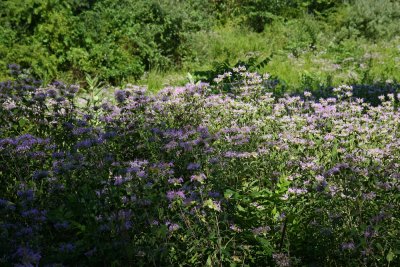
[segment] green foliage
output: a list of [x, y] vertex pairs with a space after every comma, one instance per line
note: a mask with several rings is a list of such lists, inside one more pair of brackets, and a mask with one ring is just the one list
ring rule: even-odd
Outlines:
[[[22, 1], [2, 1], [0, 8], [0, 27], [9, 30], [1, 31], [0, 40], [0, 52], [3, 61], [7, 63], [14, 62], [32, 68], [33, 73], [45, 79], [53, 79], [62, 72], [69, 72], [74, 80], [83, 80], [86, 73], [99, 76], [100, 79], [116, 84], [128, 79], [138, 79], [144, 71], [154, 68], [166, 69], [180, 65], [183, 59], [191, 54], [187, 38], [191, 32], [210, 25], [205, 20], [206, 14], [197, 1], [187, 2], [169, 0], [159, 1], [135, 1], [131, 0], [117, 1], [102, 0], [98, 1], [81, 1], [26, 0]], [[43, 59], [41, 63], [35, 63], [33, 59]], [[0, 71], [5, 72], [5, 64], [3, 64]]]
[[320, 14], [326, 12], [340, 3], [339, 1], [329, 0], [294, 0], [296, 1], [286, 0], [279, 1], [271, 0], [222, 0], [218, 1], [212, 1], [216, 8], [222, 22], [226, 22], [226, 16], [248, 27], [256, 32], [263, 32], [267, 24], [271, 24], [275, 19], [286, 18], [284, 19], [302, 17], [305, 13], [314, 14]]
[[339, 31], [338, 35], [339, 39], [354, 37], [360, 37], [374, 40], [383, 39], [389, 39], [399, 34], [400, 32], [398, 25], [400, 24], [400, 4], [398, 1], [386, 0], [379, 1], [369, 0], [358, 0], [356, 1], [351, 1], [347, 4], [340, 7], [337, 12], [332, 14], [333, 18], [337, 25]]
[[[188, 1], [178, 0], [141, 1], [127, 0], [118, 1], [110, 0], [63, 1], [49, 0], [27, 0], [17, 1], [7, 0], [0, 2], [0, 77], [8, 78], [6, 66], [14, 62], [31, 69], [32, 73], [47, 83], [57, 79], [79, 82], [84, 85], [86, 73], [103, 81], [116, 85], [132, 82], [138, 83], [149, 78], [145, 74], [157, 71], [158, 84], [152, 84], [151, 88], [159, 88], [166, 83], [167, 76], [181, 76], [175, 85], [183, 83], [187, 72], [194, 73], [217, 68], [219, 64], [227, 62], [232, 65], [236, 62], [246, 62], [252, 57], [257, 57], [259, 62], [273, 54], [272, 61], [258, 69], [269, 72], [294, 88], [301, 86], [301, 71], [295, 71], [297, 67], [304, 68], [323, 81], [330, 76], [335, 84], [348, 81], [356, 77], [364, 82], [373, 82], [399, 79], [397, 37], [399, 33], [400, 15], [398, 2], [389, 0], [381, 1], [362, 0], [357, 1], [309, 0], [284, 1], [244, 0], [192, 0]], [[362, 57], [370, 50], [382, 55], [370, 61], [368, 71], [354, 64], [366, 65]], [[379, 43], [377, 48], [372, 47], [374, 42]], [[352, 57], [357, 57], [352, 61], [348, 61]]]

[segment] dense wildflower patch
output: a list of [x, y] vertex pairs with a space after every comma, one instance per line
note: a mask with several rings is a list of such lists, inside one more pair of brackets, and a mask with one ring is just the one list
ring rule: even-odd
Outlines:
[[2, 180], [0, 187], [0, 265], [37, 266], [53, 266], [72, 265], [93, 266], [113, 264], [119, 266], [226, 266], [303, 266], [309, 264], [328, 266], [370, 266], [386, 264], [399, 264], [400, 194], [400, 114], [395, 93], [380, 97], [380, 105], [373, 105], [353, 96], [352, 86], [335, 87], [332, 97], [316, 99], [308, 92], [295, 96], [274, 97], [264, 85], [268, 78], [238, 67], [233, 73], [217, 77], [217, 85], [193, 84], [177, 88], [167, 87], [155, 95], [148, 95], [143, 88], [132, 86], [116, 91], [115, 101], [107, 100], [95, 106], [82, 105], [82, 99], [77, 95], [79, 87], [58, 82], [44, 87], [30, 78], [0, 83], [0, 173]]

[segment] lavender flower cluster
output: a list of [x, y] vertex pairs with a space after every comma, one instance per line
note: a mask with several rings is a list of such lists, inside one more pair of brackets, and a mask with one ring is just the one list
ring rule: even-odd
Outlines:
[[[399, 95], [389, 94], [380, 98], [381, 104], [374, 106], [352, 95], [352, 86], [341, 86], [334, 89], [335, 97], [316, 99], [310, 91], [301, 96], [274, 97], [264, 86], [270, 76], [250, 73], [241, 67], [217, 78], [215, 87], [200, 83], [176, 88], [168, 87], [153, 95], [148, 94], [141, 88], [131, 86], [115, 92], [116, 101], [106, 100], [94, 108], [80, 107], [79, 88], [58, 82], [41, 88], [35, 80], [17, 80], [0, 83], [0, 177], [0, 265], [34, 266], [73, 265], [168, 265], [223, 265], [240, 262], [253, 266], [268, 265], [289, 266], [294, 263], [345, 266], [351, 261], [351, 265], [370, 266], [389, 261], [399, 265], [398, 251], [400, 230], [400, 128]], [[241, 78], [227, 91], [218, 89], [232, 76]]]

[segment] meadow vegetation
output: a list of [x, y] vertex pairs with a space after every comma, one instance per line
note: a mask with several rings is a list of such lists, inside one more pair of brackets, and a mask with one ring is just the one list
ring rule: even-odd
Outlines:
[[156, 1], [68, 0], [0, 1], [0, 266], [372, 266], [400, 266], [400, 87], [399, 83], [400, 39], [400, 2], [387, 0], [378, 1], [366, 0], [343, 1], [323, 0], [268, 1], [262, 0], [160, 0]]
[[[151, 90], [161, 89], [164, 85], [185, 85], [188, 72], [197, 80], [204, 79], [212, 80], [215, 70], [223, 71], [240, 63], [255, 71], [268, 72], [275, 76], [290, 90], [300, 89], [312, 81], [312, 87], [323, 85], [338, 85], [342, 83], [367, 83], [390, 80], [399, 81], [400, 41], [398, 37], [400, 20], [399, 2], [388, 0], [379, 1], [367, 0], [334, 1], [326, 0], [267, 1], [263, 0], [184, 0], [135, 1], [91, 0], [81, 1], [25, 0], [21, 1], [1, 1], [0, 6], [0, 77], [7, 78], [7, 64], [16, 63], [25, 68], [30, 68], [33, 75], [47, 83], [58, 80], [86, 85], [85, 78], [88, 74], [114, 86], [130, 83], [148, 85]], [[204, 72], [212, 73], [204, 78]]]

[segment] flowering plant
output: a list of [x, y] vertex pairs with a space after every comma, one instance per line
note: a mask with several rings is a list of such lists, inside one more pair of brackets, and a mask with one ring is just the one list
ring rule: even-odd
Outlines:
[[[42, 87], [34, 80], [14, 80], [0, 84], [0, 174], [3, 181], [0, 185], [0, 263], [7, 265], [31, 266], [54, 265], [98, 265], [187, 266], [262, 265], [293, 266], [302, 264], [364, 266], [399, 263], [399, 231], [400, 149], [398, 95], [390, 94], [380, 98], [381, 104], [374, 106], [352, 95], [352, 88], [348, 86], [337, 87], [330, 98], [315, 99], [309, 91], [300, 96], [287, 95], [277, 99], [264, 86], [268, 76], [249, 73], [243, 68], [219, 78], [214, 88], [202, 83], [176, 88], [168, 87], [151, 96], [142, 88], [131, 86], [116, 92], [116, 100], [99, 103], [89, 109], [80, 107], [78, 87], [59, 82]], [[227, 90], [220, 90], [225, 78], [242, 77]]]

